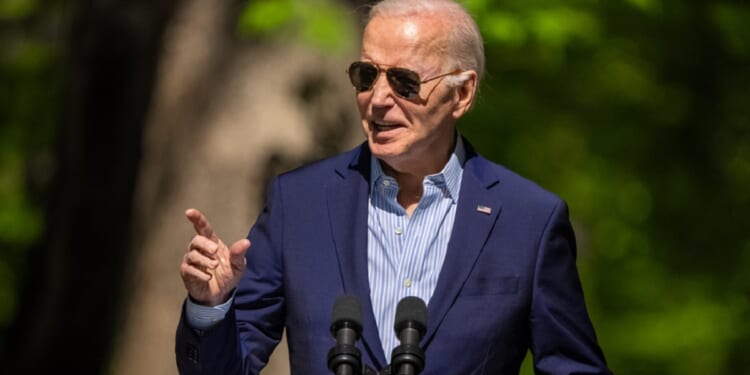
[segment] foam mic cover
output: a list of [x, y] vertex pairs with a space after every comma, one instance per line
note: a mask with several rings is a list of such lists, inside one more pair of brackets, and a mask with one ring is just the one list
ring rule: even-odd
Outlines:
[[338, 375], [357, 375], [362, 373], [362, 368], [361, 355], [360, 351], [355, 345], [360, 336], [362, 331], [361, 315], [361, 307], [359, 302], [354, 296], [342, 296], [337, 299], [334, 305], [332, 316], [332, 322], [330, 328], [331, 333], [336, 340], [335, 346], [329, 350], [327, 360], [329, 369]]
[[401, 344], [392, 351], [392, 362], [391, 366], [394, 374], [401, 375], [415, 375], [420, 373], [425, 367], [425, 355], [423, 350], [419, 344], [426, 331], [427, 315], [427, 307], [423, 300], [417, 297], [406, 297], [399, 302], [397, 306], [394, 327], [396, 333]]
[[418, 297], [410, 296], [403, 299], [398, 303], [396, 312], [394, 328], [397, 334], [399, 334], [406, 328], [412, 328], [417, 330], [420, 334], [419, 340], [423, 336], [426, 331], [427, 317], [427, 308], [425, 302]]
[[357, 333], [361, 333], [361, 314], [361, 306], [357, 298], [353, 296], [345, 295], [337, 299], [334, 305], [332, 317], [331, 332], [335, 337], [338, 330], [345, 327], [354, 329]]

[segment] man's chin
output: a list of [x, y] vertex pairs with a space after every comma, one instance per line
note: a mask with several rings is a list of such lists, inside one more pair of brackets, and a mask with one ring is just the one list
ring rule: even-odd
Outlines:
[[395, 156], [400, 153], [397, 144], [394, 142], [384, 142], [381, 140], [370, 138], [368, 142], [370, 149], [374, 156], [379, 158], [386, 157], [391, 157]]

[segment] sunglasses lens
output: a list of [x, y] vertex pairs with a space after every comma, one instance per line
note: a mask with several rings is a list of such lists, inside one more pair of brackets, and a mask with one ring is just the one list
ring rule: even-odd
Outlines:
[[377, 67], [371, 64], [362, 62], [355, 62], [350, 65], [348, 72], [350, 80], [355, 89], [360, 92], [366, 91], [372, 88], [373, 85], [377, 78], [379, 72]]
[[[387, 81], [395, 93], [404, 98], [410, 99], [416, 97], [420, 90], [421, 81], [419, 76], [416, 72], [403, 68], [388, 68], [386, 72]], [[351, 64], [348, 70], [349, 78], [355, 89], [359, 92], [371, 90], [377, 79], [380, 71], [376, 65], [370, 63], [358, 61]]]
[[418, 95], [420, 88], [420, 78], [417, 73], [407, 69], [399, 68], [392, 68], [387, 71], [387, 78], [389, 83], [393, 89], [398, 95], [408, 99], [415, 97]]

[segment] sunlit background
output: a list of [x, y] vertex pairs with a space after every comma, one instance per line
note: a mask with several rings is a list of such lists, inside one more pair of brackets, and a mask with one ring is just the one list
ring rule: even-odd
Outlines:
[[[195, 0], [99, 0], [77, 1], [0, 0], [0, 333], [0, 373], [175, 374], [173, 339], [184, 291], [179, 278], [179, 261], [192, 232], [181, 213], [191, 205], [204, 209], [222, 233], [232, 240], [245, 235], [261, 206], [265, 183], [270, 175], [351, 147], [361, 141], [352, 93], [343, 71], [356, 56], [365, 1], [323, 0], [207, 1]], [[481, 154], [532, 179], [568, 201], [578, 240], [578, 263], [590, 313], [609, 365], [617, 374], [750, 374], [750, 26], [750, 6], [746, 1], [672, 0], [476, 0], [464, 2], [479, 24], [486, 42], [487, 70], [475, 108], [459, 127]], [[283, 350], [265, 374], [286, 374]], [[523, 373], [533, 373], [528, 360]]]

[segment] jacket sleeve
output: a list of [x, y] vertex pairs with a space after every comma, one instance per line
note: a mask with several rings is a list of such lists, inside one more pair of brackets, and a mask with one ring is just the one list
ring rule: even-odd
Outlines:
[[282, 263], [283, 204], [281, 198], [281, 189], [277, 178], [272, 184], [266, 206], [259, 216], [248, 237], [252, 245], [247, 253], [247, 267], [235, 293], [233, 305], [223, 321], [205, 332], [193, 329], [186, 323], [184, 308], [176, 334], [176, 357], [179, 373], [194, 375], [205, 374], [258, 374], [265, 365], [282, 336], [284, 325], [284, 292], [283, 288]]
[[175, 346], [177, 365], [180, 374], [187, 375], [212, 374], [216, 373], [229, 374], [242, 374], [239, 358], [239, 350], [234, 312], [230, 310], [223, 321], [208, 330], [199, 330], [191, 328], [186, 321], [184, 305], [177, 330]]
[[607, 367], [603, 354], [599, 346], [585, 305], [583, 293], [576, 265], [576, 244], [566, 204], [560, 200], [553, 210], [540, 241], [534, 274], [532, 303], [530, 320], [531, 338], [531, 349], [534, 359], [534, 366], [536, 374], [611, 374]]

